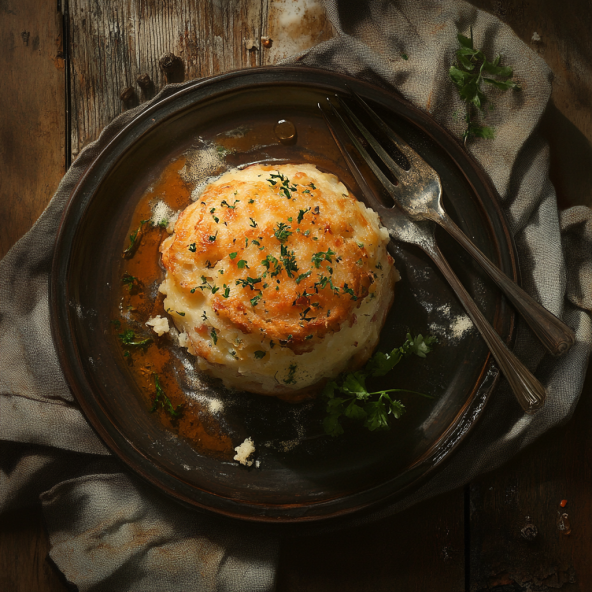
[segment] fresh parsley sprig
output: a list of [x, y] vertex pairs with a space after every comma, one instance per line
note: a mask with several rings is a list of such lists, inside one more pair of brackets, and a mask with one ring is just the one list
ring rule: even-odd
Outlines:
[[500, 65], [501, 55], [492, 62], [488, 61], [483, 51], [474, 48], [472, 27], [469, 38], [461, 34], [456, 35], [461, 47], [456, 52], [457, 64], [452, 66], [449, 71], [449, 76], [459, 92], [460, 97], [466, 104], [466, 116], [467, 128], [463, 135], [465, 142], [468, 138], [477, 137], [488, 139], [494, 139], [494, 129], [490, 127], [481, 125], [475, 122], [474, 117], [478, 111], [484, 111], [487, 98], [481, 88], [482, 81], [504, 91], [511, 89], [519, 92], [520, 86], [512, 80], [513, 72], [511, 67]]
[[150, 412], [155, 412], [160, 407], [170, 414], [172, 418], [176, 418], [180, 417], [182, 410], [182, 405], [177, 405], [177, 407], [173, 407], [172, 403], [162, 388], [160, 383], [158, 373], [153, 373], [154, 382], [155, 382], [156, 395]]
[[128, 247], [124, 250], [123, 254], [124, 258], [131, 258], [135, 253], [140, 243], [142, 235], [144, 231], [144, 225], [150, 220], [146, 219], [147, 220], [141, 220], [139, 226], [133, 233], [129, 235], [129, 239], [130, 243]]
[[430, 396], [405, 389], [390, 389], [370, 392], [366, 385], [366, 380], [371, 377], [378, 377], [386, 375], [404, 358], [412, 354], [425, 358], [431, 349], [437, 338], [429, 336], [424, 338], [421, 334], [413, 337], [408, 333], [404, 344], [388, 353], [380, 352], [375, 353], [361, 370], [349, 373], [344, 373], [328, 383], [323, 389], [322, 396], [327, 402], [327, 415], [322, 424], [327, 435], [337, 436], [345, 432], [340, 420], [342, 416], [359, 421], [370, 431], [389, 429], [389, 414], [398, 420], [405, 411], [405, 407], [401, 402], [391, 398], [390, 393], [401, 392], [410, 392], [431, 398]]
[[143, 338], [137, 337], [133, 330], [129, 329], [118, 335], [119, 338], [123, 345], [131, 346], [144, 347], [148, 345], [152, 342], [152, 338]]

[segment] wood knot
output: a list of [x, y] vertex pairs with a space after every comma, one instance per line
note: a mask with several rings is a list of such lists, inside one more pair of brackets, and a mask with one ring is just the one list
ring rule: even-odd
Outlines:
[[143, 89], [148, 89], [151, 85], [151, 80], [149, 74], [145, 73], [146, 74], [142, 74], [137, 77], [137, 82], [139, 86]]
[[123, 89], [120, 94], [120, 99], [125, 103], [126, 103], [132, 100], [134, 96], [135, 92], [133, 88], [134, 87], [128, 87], [124, 89]]
[[170, 72], [174, 69], [179, 58], [171, 52], [167, 52], [163, 54], [159, 60], [159, 65], [162, 70], [166, 73]]
[[538, 531], [537, 527], [533, 524], [529, 523], [524, 526], [521, 530], [521, 535], [525, 540], [529, 541], [533, 541], [538, 535]]

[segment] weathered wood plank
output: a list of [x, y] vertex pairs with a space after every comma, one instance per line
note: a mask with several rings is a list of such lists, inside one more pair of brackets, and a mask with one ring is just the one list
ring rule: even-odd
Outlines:
[[[46, 206], [65, 171], [65, 89], [61, 15], [57, 11], [55, 2], [41, 2], [37, 0], [6, 0], [0, 3], [0, 71], [2, 75], [2, 90], [3, 108], [0, 112], [0, 219], [2, 223], [0, 234], [0, 258], [31, 227]], [[41, 522], [41, 509], [15, 512], [0, 518], [0, 589], [13, 592], [56, 592], [65, 590], [58, 573], [47, 561], [48, 541]]]
[[64, 64], [62, 49], [61, 16], [56, 9], [56, 3], [41, 3], [37, 0], [4, 0], [0, 5], [0, 71], [2, 75], [2, 108], [0, 112], [0, 219], [2, 223], [0, 234], [0, 258], [29, 229], [44, 209], [64, 173], [65, 106], [64, 79]]
[[[592, 564], [590, 560], [590, 542], [592, 538], [592, 504], [589, 497], [592, 486], [592, 471], [588, 458], [592, 443], [589, 427], [592, 415], [592, 371], [589, 370], [581, 401], [572, 420], [563, 428], [547, 435], [503, 468], [476, 480], [471, 487], [471, 592], [484, 592], [506, 584], [511, 591], [534, 590], [542, 592], [560, 589], [566, 592], [592, 590]], [[572, 534], [566, 535], [558, 527], [559, 512], [568, 514]], [[568, 500], [565, 508], [560, 507], [561, 500]]]
[[4, 515], [0, 519], [0, 589], [4, 592], [63, 592], [67, 589], [62, 576], [47, 560], [47, 555], [49, 551], [49, 542], [44, 530], [41, 508], [37, 507]]
[[[271, 64], [311, 46], [331, 36], [331, 29], [320, 3], [316, 0], [219, 0], [205, 2], [201, 0], [175, 0], [163, 4], [148, 0], [109, 0], [99, 3], [89, 0], [72, 0], [70, 5], [72, 77], [71, 91], [72, 113], [72, 148], [74, 157], [83, 146], [97, 137], [103, 127], [125, 108], [150, 98], [167, 83], [209, 76], [245, 67]], [[177, 69], [167, 77], [159, 65], [159, 58], [169, 51], [179, 58]], [[148, 91], [141, 89], [137, 82], [137, 76], [148, 73], [153, 85]], [[126, 104], [120, 98], [121, 92], [131, 86], [134, 95]], [[261, 36], [269, 36], [273, 41], [269, 49], [261, 43]]]
[[428, 501], [399, 514], [374, 524], [354, 529], [321, 536], [292, 539], [282, 544], [278, 591], [283, 592], [430, 592], [461, 592], [465, 590], [465, 560], [464, 551], [463, 490], [457, 490]]
[[[171, 82], [201, 77], [259, 64], [259, 55], [247, 50], [247, 39], [260, 39], [262, 23], [266, 17], [266, 2], [236, 0], [205, 2], [198, 0], [175, 0], [164, 3], [145, 0], [109, 0], [99, 3], [89, 0], [72, 0], [70, 8], [72, 60], [72, 143], [74, 155], [85, 145], [96, 138], [103, 127], [128, 106], [121, 101], [120, 94], [126, 87], [133, 87], [135, 95], [130, 104], [148, 98], [166, 84], [167, 79], [159, 64], [160, 57], [170, 51], [180, 59], [180, 70]], [[137, 76], [147, 73], [155, 86], [152, 93], [143, 93], [137, 83]]]

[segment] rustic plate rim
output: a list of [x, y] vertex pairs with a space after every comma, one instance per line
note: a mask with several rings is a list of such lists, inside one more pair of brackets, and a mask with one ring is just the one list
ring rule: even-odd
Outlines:
[[[141, 123], [146, 123], [154, 113], [206, 87], [222, 85], [221, 93], [230, 91], [223, 85], [247, 77], [269, 77], [264, 84], [285, 83], [283, 75], [292, 77], [287, 82], [296, 85], [320, 87], [323, 82], [312, 82], [305, 77], [329, 76], [353, 87], [364, 87], [383, 93], [389, 93], [396, 102], [422, 122], [436, 129], [439, 135], [438, 140], [414, 119], [412, 123], [430, 136], [452, 159], [460, 170], [465, 171], [459, 163], [459, 153], [489, 193], [490, 203], [496, 211], [502, 227], [515, 280], [520, 279], [517, 252], [497, 191], [483, 168], [470, 154], [463, 151], [462, 144], [428, 114], [410, 103], [393, 90], [336, 72], [303, 66], [263, 66], [239, 70], [188, 83], [141, 111], [113, 137], [88, 165], [73, 189], [63, 212], [56, 238], [49, 283], [51, 332], [59, 361], [69, 387], [94, 431], [110, 450], [136, 473], [174, 498], [186, 504], [233, 518], [261, 523], [298, 523], [336, 519], [399, 499], [440, 470], [461, 444], [483, 414], [487, 402], [499, 380], [499, 372], [490, 354], [484, 365], [482, 374], [465, 404], [447, 430], [429, 450], [413, 464], [412, 468], [428, 464], [422, 474], [395, 492], [381, 494], [387, 482], [355, 494], [360, 503], [339, 508], [338, 500], [305, 503], [301, 508], [278, 506], [270, 510], [268, 506], [219, 496], [212, 492], [202, 492], [211, 503], [203, 503], [155, 478], [148, 468], [155, 465], [121, 432], [119, 441], [112, 437], [103, 426], [99, 409], [93, 407], [82, 391], [93, 391], [86, 382], [70, 336], [67, 318], [67, 304], [61, 296], [61, 280], [65, 280], [69, 263], [68, 238], [73, 238], [73, 229], [66, 224], [79, 204], [75, 201], [86, 181], [101, 166], [107, 166], [107, 173], [116, 163], [108, 164], [113, 149], [131, 134], [132, 140], [118, 157], [121, 157], [155, 127], [150, 125], [138, 134], [134, 135]], [[508, 341], [512, 342], [515, 336], [515, 313], [509, 309]], [[447, 440], [446, 448], [433, 463], [429, 464], [434, 450], [441, 442]], [[197, 104], [198, 100], [169, 113], [165, 119]], [[314, 507], [316, 513], [306, 513], [306, 507]], [[318, 515], [318, 511], [327, 508], [328, 512]], [[480, 200], [484, 197], [474, 190]], [[153, 125], [162, 125], [162, 120]]]

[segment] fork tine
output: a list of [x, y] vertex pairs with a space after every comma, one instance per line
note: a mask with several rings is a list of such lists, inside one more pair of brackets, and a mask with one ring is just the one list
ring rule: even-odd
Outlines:
[[[359, 104], [373, 120], [385, 133], [402, 154], [406, 157], [410, 165], [421, 161], [421, 158], [383, 119], [354, 91], [348, 88], [349, 91]], [[350, 111], [345, 104], [340, 100], [340, 105], [344, 106], [346, 110]]]
[[[333, 113], [339, 120], [344, 130], [363, 159], [371, 169], [391, 196], [394, 196], [395, 187], [379, 168], [346, 123], [340, 113], [334, 107], [329, 98], [326, 99]], [[325, 119], [335, 139], [331, 125], [325, 115]], [[323, 111], [319, 103], [319, 107], [323, 113]]]
[[396, 176], [399, 181], [402, 181], [407, 171], [398, 165], [384, 149], [358, 118], [352, 110], [336, 95], [339, 104], [347, 113], [349, 117], [376, 153], [381, 159], [389, 170]]
[[319, 108], [327, 126], [335, 142], [346, 162], [351, 172], [368, 204], [376, 210], [381, 209], [386, 209], [378, 199], [360, 171], [357, 164], [345, 148], [345, 147], [337, 135], [333, 126], [322, 108], [320, 103], [317, 104]]

